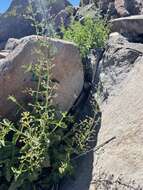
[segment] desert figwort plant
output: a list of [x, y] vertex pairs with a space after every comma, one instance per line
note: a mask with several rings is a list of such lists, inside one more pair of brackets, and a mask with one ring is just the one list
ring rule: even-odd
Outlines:
[[[73, 170], [73, 166], [71, 160], [72, 156], [77, 155], [85, 151], [85, 143], [91, 132], [91, 126], [88, 119], [79, 124], [75, 123], [72, 117], [65, 113], [61, 113], [57, 108], [53, 106], [53, 99], [55, 87], [51, 79], [52, 58], [54, 56], [52, 48], [49, 41], [47, 43], [40, 39], [39, 46], [39, 59], [35, 65], [30, 65], [27, 71], [33, 73], [35, 82], [37, 82], [37, 90], [28, 89], [27, 92], [31, 97], [32, 101], [26, 102], [27, 106], [21, 106], [13, 96], [10, 96], [9, 99], [21, 107], [21, 115], [17, 122], [12, 122], [4, 118], [0, 123], [0, 169], [2, 174], [2, 178], [6, 183], [10, 190], [21, 188], [26, 189], [28, 185], [33, 189], [37, 189], [38, 185], [43, 183], [41, 179], [46, 179], [46, 187], [50, 188], [57, 184], [61, 178], [67, 174], [71, 174]], [[45, 47], [48, 50], [46, 51], [47, 58], [40, 49]], [[40, 177], [44, 175], [44, 169], [47, 172], [45, 177]]]
[[[72, 161], [74, 157], [86, 151], [86, 144], [88, 140], [93, 132], [93, 123], [91, 118], [87, 118], [82, 122], [76, 123], [73, 117], [66, 113], [61, 112], [53, 104], [53, 98], [55, 94], [56, 86], [55, 82], [52, 81], [52, 69], [53, 65], [52, 62], [55, 55], [56, 51], [49, 39], [44, 36], [40, 37], [37, 36], [38, 41], [37, 42], [39, 48], [36, 51], [38, 58], [36, 64], [29, 64], [28, 68], [25, 68], [26, 72], [32, 73], [33, 79], [37, 85], [37, 89], [27, 89], [25, 93], [32, 98], [23, 105], [19, 104], [14, 96], [10, 96], [9, 99], [18, 106], [18, 110], [20, 110], [20, 117], [14, 122], [4, 119], [0, 120], [0, 182], [1, 180], [0, 188], [8, 190], [27, 189], [45, 189], [55, 188], [61, 178], [66, 175], [71, 175], [73, 172], [73, 165]], [[39, 35], [39, 28], [42, 27], [38, 25], [36, 30]], [[33, 18], [33, 23], [37, 24]]]
[[89, 17], [88, 17], [84, 19], [83, 23], [81, 23], [78, 21], [74, 21], [68, 28], [62, 27], [63, 34], [64, 34], [63, 38], [66, 40], [71, 41], [77, 44], [77, 47], [78, 45], [82, 57], [86, 57], [90, 51], [91, 49], [98, 48], [103, 48], [108, 38], [109, 31], [109, 27], [108, 27], [106, 22], [102, 19], [99, 19], [95, 20]]

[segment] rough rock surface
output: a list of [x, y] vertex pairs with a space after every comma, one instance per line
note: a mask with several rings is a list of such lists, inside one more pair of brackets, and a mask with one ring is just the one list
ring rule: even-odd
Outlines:
[[109, 95], [113, 95], [118, 94], [118, 92], [116, 86], [120, 86], [119, 85], [128, 75], [128, 74], [134, 66], [135, 61], [142, 56], [143, 52], [143, 44], [129, 42], [127, 39], [118, 33], [112, 33], [106, 46], [106, 49], [101, 60], [99, 64], [99, 69], [98, 73], [100, 73], [100, 84], [99, 86], [102, 92], [103, 97], [102, 95], [103, 100], [107, 99]]
[[14, 50], [19, 43], [19, 40], [15, 38], [9, 38], [8, 41], [7, 41], [4, 49], [7, 50], [11, 51]]
[[9, 51], [5, 50], [1, 51], [0, 52], [0, 59], [2, 59], [6, 58], [9, 53]]
[[[30, 2], [32, 2], [32, 8], [35, 15], [36, 12], [37, 16], [34, 18], [38, 21], [41, 21], [42, 19], [47, 18], [55, 17], [60, 11], [65, 9], [66, 7], [70, 5], [70, 3], [66, 0], [56, 0], [53, 4], [49, 4], [48, 1], [44, 0], [31, 0], [33, 1], [27, 0], [13, 0], [9, 8], [5, 13], [0, 16], [0, 42], [1, 50], [3, 47], [5, 42], [10, 38], [19, 38], [33, 34], [35, 34], [35, 28], [31, 25], [32, 21], [25, 15], [31, 15], [30, 10], [29, 12]], [[60, 14], [58, 18], [59, 20], [62, 19], [66, 22], [63, 15]], [[56, 29], [60, 25], [56, 23]], [[54, 24], [54, 19], [53, 22]]]
[[[142, 149], [143, 143], [143, 107], [142, 109], [143, 102], [143, 98], [142, 94], [143, 90], [143, 58], [141, 58], [130, 73], [128, 77], [124, 81], [117, 96], [113, 97], [109, 99], [107, 105], [103, 106], [102, 113], [102, 126], [99, 135], [98, 145], [115, 136], [117, 138], [112, 142], [111, 142], [102, 148], [102, 152], [98, 154], [100, 155], [95, 154], [94, 162], [95, 166], [94, 172], [95, 188], [99, 184], [98, 180], [105, 180], [104, 175], [103, 176], [100, 174], [105, 173], [108, 175], [105, 179], [110, 179], [113, 174], [114, 176], [114, 181], [122, 177], [122, 182], [124, 185], [119, 185], [117, 181], [119, 189], [125, 189], [125, 184], [126, 185], [130, 185], [136, 187], [136, 189], [143, 189], [143, 161], [142, 163], [143, 153]], [[106, 183], [106, 189], [112, 188], [116, 185], [113, 183], [110, 184]], [[104, 183], [100, 184], [100, 187], [104, 187]], [[134, 185], [129, 181], [135, 181]], [[98, 164], [96, 162], [98, 158]]]
[[103, 103], [100, 107], [102, 114], [101, 128], [98, 135], [98, 141], [97, 146], [105, 142], [114, 137], [114, 139], [102, 147], [99, 151], [94, 154], [93, 183], [90, 188], [90, 190], [101, 189], [113, 189], [116, 187], [121, 190], [124, 189], [130, 189], [130, 186], [134, 187], [134, 189], [143, 189], [143, 161], [142, 163], [143, 153], [142, 149], [143, 143], [143, 138], [142, 140], [143, 132], [143, 94], [142, 96], [143, 88], [143, 44], [129, 43], [122, 36], [115, 34], [110, 37], [109, 44], [110, 44], [105, 53], [103, 60], [100, 64], [102, 65], [101, 73], [106, 75], [106, 83], [102, 84], [109, 90], [108, 93], [109, 96], [106, 102]]
[[[97, 1], [91, 0], [83, 0], [83, 5], [86, 6], [93, 3], [96, 3], [96, 5], [99, 9], [101, 11], [102, 15], [106, 15], [109, 19], [111, 18], [115, 18], [128, 16], [133, 15], [139, 15], [143, 13], [143, 1], [141, 0], [101, 0]], [[82, 0], [81, 3], [79, 4], [82, 4]]]
[[112, 32], [118, 32], [127, 36], [134, 38], [135, 41], [136, 39], [136, 37], [141, 37], [139, 38], [143, 37], [143, 15], [135, 15], [137, 16], [132, 16], [121, 18], [115, 19], [111, 21], [111, 28]]
[[[15, 47], [5, 59], [0, 59], [0, 116], [7, 116], [9, 112], [13, 113], [12, 111], [15, 107], [14, 103], [10, 103], [7, 99], [9, 95], [14, 95], [20, 102], [25, 100], [25, 95], [22, 91], [26, 88], [30, 87], [34, 88], [35, 84], [32, 80], [32, 73], [26, 73], [23, 67], [24, 66], [37, 62], [39, 55], [36, 51], [39, 47], [37, 41], [38, 40], [37, 36], [29, 36], [19, 40], [19, 44]], [[58, 105], [62, 111], [68, 111], [71, 107], [79, 95], [83, 87], [84, 77], [83, 68], [80, 57], [79, 52], [74, 44], [60, 40], [56, 40], [52, 39], [49, 43], [51, 43], [55, 50], [55, 54], [53, 62], [53, 65], [55, 65], [52, 70], [52, 76], [55, 82], [57, 80], [57, 87], [56, 92], [57, 96], [54, 99], [54, 104]], [[48, 49], [45, 49], [44, 54], [45, 58], [47, 57], [47, 53]]]

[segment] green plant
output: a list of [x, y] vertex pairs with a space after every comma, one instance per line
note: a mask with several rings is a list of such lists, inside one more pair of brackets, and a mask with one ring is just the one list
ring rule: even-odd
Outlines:
[[[46, 179], [46, 188], [51, 187], [59, 181], [64, 175], [72, 173], [73, 166], [71, 160], [71, 156], [77, 155], [86, 150], [86, 145], [85, 143], [89, 137], [92, 131], [92, 126], [89, 118], [83, 121], [85, 122], [77, 124], [69, 114], [65, 113], [61, 113], [57, 108], [53, 106], [52, 98], [53, 98], [55, 86], [51, 80], [52, 59], [54, 55], [52, 46], [40, 40], [39, 44], [41, 48], [39, 48], [39, 59], [36, 65], [30, 65], [27, 71], [33, 73], [34, 79], [37, 83], [37, 90], [28, 89], [27, 92], [31, 97], [32, 101], [26, 103], [25, 107], [20, 105], [14, 97], [9, 97], [9, 99], [16, 103], [21, 110], [21, 115], [17, 122], [12, 122], [4, 118], [0, 123], [0, 170], [2, 174], [2, 178], [9, 187], [10, 190], [21, 188], [27, 188], [28, 185], [32, 184], [32, 189], [36, 188], [39, 183], [43, 183], [39, 177], [44, 175], [42, 171], [46, 170], [47, 172], [46, 177], [43, 178]], [[47, 56], [45, 59], [42, 50], [44, 47], [48, 47]]]
[[0, 189], [7, 190], [27, 189], [31, 190], [44, 189], [54, 189], [63, 176], [72, 174], [74, 166], [72, 160], [87, 150], [87, 143], [93, 133], [94, 119], [88, 118], [81, 122], [76, 122], [73, 116], [66, 113], [61, 112], [58, 108], [53, 105], [53, 98], [55, 94], [56, 85], [52, 80], [52, 74], [51, 70], [53, 66], [52, 61], [57, 50], [51, 45], [50, 40], [47, 40], [44, 35], [44, 31], [48, 24], [45, 20], [41, 21], [40, 23], [36, 21], [36, 14], [32, 13], [32, 6], [29, 6], [29, 8], [26, 18], [32, 20], [33, 26], [35, 26], [37, 35], [42, 35], [43, 37], [38, 40], [39, 49], [36, 52], [39, 57], [36, 64], [30, 64], [25, 70], [32, 73], [33, 79], [36, 82], [37, 86], [36, 90], [32, 89], [27, 89], [25, 93], [32, 98], [22, 106], [12, 95], [8, 98], [18, 106], [18, 108], [20, 117], [14, 122], [4, 119], [0, 120]]
[[64, 39], [70, 41], [71, 41], [77, 44], [81, 53], [81, 56], [84, 57], [89, 53], [90, 49], [101, 47], [104, 47], [106, 40], [108, 39], [109, 29], [107, 25], [103, 20], [99, 19], [95, 20], [89, 17], [85, 18], [83, 23], [82, 24], [78, 21], [73, 22], [68, 28], [61, 27], [64, 34]]

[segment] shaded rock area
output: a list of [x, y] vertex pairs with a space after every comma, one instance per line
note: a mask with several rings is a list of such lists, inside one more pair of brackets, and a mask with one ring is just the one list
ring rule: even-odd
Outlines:
[[[50, 3], [48, 1], [44, 0], [17, 0], [13, 0], [9, 8], [4, 14], [0, 15], [0, 49], [4, 48], [5, 44], [6, 41], [10, 38], [19, 38], [30, 35], [35, 34], [35, 27], [31, 24], [34, 22], [30, 19], [31, 13], [31, 7], [33, 12], [36, 15], [34, 19], [40, 22], [46, 18], [50, 19], [49, 20], [53, 19], [53, 26], [54, 24], [55, 29], [59, 27], [61, 22], [57, 23], [57, 19], [62, 20], [65, 24], [65, 25], [69, 23], [69, 16], [68, 12], [66, 12], [65, 8], [70, 5], [71, 7], [71, 4], [66, 0], [57, 0], [53, 3], [48, 4]], [[49, 28], [47, 25], [45, 33], [46, 32], [48, 32]], [[64, 10], [65, 14], [59, 13]], [[55, 15], [56, 17], [56, 21], [54, 19]], [[66, 13], [66, 18], [65, 16]]]
[[143, 15], [135, 15], [137, 16], [132, 16], [121, 18], [115, 19], [111, 21], [111, 28], [112, 32], [118, 32], [122, 34], [131, 38], [132, 38], [132, 41], [139, 41], [139, 42], [143, 41]]
[[[27, 95], [22, 92], [27, 88], [34, 88], [37, 86], [33, 80], [33, 76], [32, 73], [26, 72], [23, 66], [39, 63], [38, 60], [40, 55], [36, 50], [43, 47], [38, 45], [38, 40], [41, 37], [33, 36], [30, 36], [23, 38], [18, 41], [11, 40], [7, 43], [6, 48], [10, 46], [12, 50], [11, 50], [7, 56], [6, 50], [1, 52], [0, 55], [2, 57], [0, 60], [0, 115], [4, 117], [6, 116], [15, 114], [14, 110], [16, 105], [7, 100], [9, 95], [14, 95], [18, 101], [23, 103]], [[55, 39], [49, 40], [47, 37], [47, 42], [53, 46], [55, 53], [53, 63], [54, 66], [52, 70], [52, 76], [53, 80], [57, 82], [56, 96], [54, 99], [54, 104], [59, 106], [60, 109], [64, 111], [68, 111], [74, 103], [78, 97], [83, 87], [84, 77], [83, 68], [78, 50], [74, 44], [60, 40], [53, 40]], [[48, 48], [46, 47], [42, 54], [42, 60], [45, 55], [45, 59], [48, 59]], [[13, 48], [14, 42], [18, 43], [14, 49]], [[14, 114], [8, 114], [12, 112]]]

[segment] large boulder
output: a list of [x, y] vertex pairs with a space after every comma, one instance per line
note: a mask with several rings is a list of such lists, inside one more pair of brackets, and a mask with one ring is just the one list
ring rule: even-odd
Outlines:
[[[54, 23], [54, 19], [55, 17], [60, 11], [65, 10], [66, 7], [70, 5], [70, 3], [66, 0], [54, 0], [53, 3], [50, 3], [46, 0], [18, 0], [13, 0], [9, 8], [5, 13], [0, 16], [0, 46], [1, 50], [3, 48], [5, 44], [4, 43], [10, 38], [19, 38], [33, 34], [35, 34], [35, 27], [31, 24], [34, 22], [30, 19], [31, 13], [31, 8], [36, 21], [40, 22], [46, 18], [46, 23], [51, 22], [51, 18], [54, 26], [52, 27], [56, 30], [60, 25], [60, 22], [55, 24]], [[63, 20], [66, 24], [66, 20], [65, 16], [60, 14], [58, 17], [59, 20]], [[48, 25], [45, 31], [48, 35], [49, 26]]]
[[94, 162], [93, 183], [91, 189], [116, 189], [124, 190], [125, 189], [135, 189], [139, 190], [143, 188], [143, 170], [142, 172], [143, 164], [142, 160], [143, 156], [142, 148], [143, 144], [143, 106], [143, 94], [142, 96], [143, 88], [143, 56], [136, 64], [133, 70], [129, 74], [127, 78], [123, 81], [117, 96], [111, 97], [106, 105], [102, 107], [102, 126], [99, 133], [98, 140], [98, 145], [100, 145], [114, 137], [116, 138], [102, 147], [98, 153], [99, 154], [95, 153]]
[[[39, 53], [37, 51], [40, 47], [44, 55], [45, 59], [47, 58], [47, 54], [48, 48], [42, 49], [38, 42], [39, 37], [35, 36], [29, 36], [19, 40], [19, 42], [16, 41], [17, 45], [5, 58], [0, 59], [0, 115], [4, 117], [7, 116], [11, 116], [16, 113], [14, 112], [15, 106], [12, 102], [8, 101], [7, 99], [9, 95], [14, 95], [19, 102], [23, 102], [27, 100], [27, 97], [25, 93], [23, 93], [24, 89], [29, 88], [34, 88], [37, 86], [33, 80], [33, 75], [29, 72], [25, 72], [24, 66], [31, 64], [37, 63], [39, 58]], [[72, 106], [78, 97], [83, 87], [84, 78], [83, 69], [78, 49], [74, 44], [60, 40], [48, 39], [45, 40], [53, 45], [55, 53], [53, 61], [52, 77], [53, 81], [56, 81], [56, 87], [57, 85], [56, 93], [56, 97], [54, 97], [54, 104], [58, 106], [62, 111], [68, 111]]]
[[115, 19], [111, 21], [111, 28], [112, 32], [118, 32], [125, 35], [133, 38], [142, 37], [143, 37], [143, 15], [135, 15], [137, 16], [132, 16], [121, 18]]
[[100, 80], [102, 84], [103, 89], [109, 93], [105, 100], [102, 104], [100, 102], [100, 108], [102, 112], [102, 116], [101, 127], [98, 135], [98, 139], [97, 148], [99, 145], [100, 149], [94, 153], [94, 158], [93, 169], [92, 176], [93, 174], [90, 190], [106, 189], [121, 189], [119, 190], [128, 189], [136, 189], [138, 190], [143, 188], [143, 164], [142, 160], [143, 154], [142, 148], [143, 144], [142, 135], [143, 137], [143, 116], [142, 118], [143, 110], [143, 94], [142, 96], [143, 88], [143, 44], [135, 43], [128, 42], [127, 39], [116, 33], [111, 35], [103, 57], [99, 64]]

